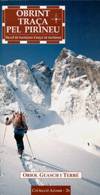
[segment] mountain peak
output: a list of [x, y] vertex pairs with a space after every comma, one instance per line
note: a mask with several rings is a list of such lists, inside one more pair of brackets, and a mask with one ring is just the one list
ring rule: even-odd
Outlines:
[[40, 62], [34, 65], [32, 65], [31, 70], [34, 71], [34, 69], [37, 70], [44, 71], [47, 67], [44, 61], [40, 61]]
[[75, 58], [76, 54], [74, 52], [66, 48], [63, 48], [61, 51], [60, 55], [58, 56], [57, 61], [62, 61], [62, 60], [67, 58], [71, 56], [74, 56]]
[[40, 89], [45, 93], [47, 92], [47, 90], [50, 86], [51, 79], [52, 73], [52, 72], [48, 66], [46, 65], [44, 61], [40, 61], [40, 62], [32, 66], [31, 70], [33, 74], [33, 76], [35, 79]]
[[25, 65], [27, 65], [27, 62], [23, 60], [19, 59], [16, 59], [13, 63], [14, 65], [19, 66], [22, 64]]

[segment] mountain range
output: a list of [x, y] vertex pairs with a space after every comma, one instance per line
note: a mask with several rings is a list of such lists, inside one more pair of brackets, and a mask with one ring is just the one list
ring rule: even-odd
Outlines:
[[[29, 121], [33, 120], [35, 125], [45, 116], [50, 112], [54, 111], [64, 123], [66, 123], [80, 118], [95, 119], [98, 121], [100, 117], [100, 61], [95, 61], [82, 55], [78, 55], [71, 51], [65, 48], [63, 48], [57, 59], [55, 61], [52, 70], [42, 61], [34, 65], [32, 65], [30, 69], [28, 65], [25, 61], [19, 59], [9, 64], [5, 65], [0, 65], [0, 108], [1, 106], [0, 112], [1, 118], [12, 113], [12, 110], [20, 110], [27, 113]], [[52, 118], [53, 116], [51, 113], [50, 117]]]

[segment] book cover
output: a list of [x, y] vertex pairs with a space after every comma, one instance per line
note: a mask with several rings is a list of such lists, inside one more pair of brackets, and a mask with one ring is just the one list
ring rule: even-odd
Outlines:
[[92, 195], [100, 193], [100, 176], [99, 172], [100, 164], [100, 127], [99, 123], [100, 117], [100, 58], [99, 54], [100, 44], [100, 1], [82, 0], [30, 0], [1, 0], [0, 3], [0, 195], [40, 195], [44, 194], [51, 195]]

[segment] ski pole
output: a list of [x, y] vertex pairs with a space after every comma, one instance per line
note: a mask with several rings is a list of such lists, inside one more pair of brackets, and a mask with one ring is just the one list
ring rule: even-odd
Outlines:
[[5, 127], [3, 140], [2, 145], [4, 145], [5, 137], [6, 137], [7, 125]]
[[32, 156], [34, 156], [32, 148], [27, 134], [26, 135], [27, 141], [29, 145], [30, 150], [32, 154]]

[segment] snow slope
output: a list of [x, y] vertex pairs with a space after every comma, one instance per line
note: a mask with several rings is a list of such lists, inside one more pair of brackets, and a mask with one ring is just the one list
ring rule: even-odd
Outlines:
[[[28, 135], [31, 145], [37, 160], [33, 161], [29, 161], [31, 153], [29, 147], [26, 137], [24, 138], [25, 146], [25, 151], [26, 155], [23, 163], [25, 170], [34, 171], [82, 171], [82, 179], [43, 179], [29, 180], [32, 185], [67, 185], [65, 184], [71, 185], [72, 191], [72, 195], [82, 195], [82, 194], [86, 195], [90, 194], [92, 195], [100, 193], [100, 175], [98, 170], [100, 169], [100, 157], [87, 152], [81, 148], [74, 146], [70, 143], [65, 142], [59, 139], [60, 131], [62, 127], [57, 125], [54, 130], [54, 125], [43, 129], [38, 129], [34, 131], [28, 131]], [[17, 157], [16, 145], [14, 144], [12, 128], [13, 127], [9, 126], [6, 136], [5, 142], [5, 146], [0, 148], [3, 149], [1, 157], [0, 157], [4, 162], [1, 168], [3, 176], [0, 178], [2, 182], [0, 186], [0, 190], [4, 190], [4, 195], [9, 194], [7, 195], [12, 195], [23, 194], [22, 189], [24, 188], [26, 195], [30, 195], [30, 192], [25, 190], [28, 189], [29, 191], [29, 187], [26, 180], [22, 181], [19, 177], [20, 171], [23, 171], [23, 168], [21, 166], [21, 161]], [[9, 181], [7, 174], [13, 178], [13, 185], [17, 188], [18, 186], [18, 192], [14, 192], [10, 190], [11, 181]], [[7, 188], [2, 185], [6, 181]], [[2, 125], [2, 133], [4, 133], [4, 128]]]
[[[0, 117], [1, 121], [4, 120], [4, 115], [11, 114], [13, 109], [14, 110], [26, 112], [29, 117], [28, 125], [29, 123], [31, 128], [31, 120], [34, 124], [34, 127], [38, 124], [40, 119], [46, 112], [48, 108], [47, 99], [45, 101], [45, 96], [44, 94], [37, 84], [36, 80], [33, 76], [31, 71], [28, 66], [26, 62], [22, 60], [16, 60], [13, 62], [5, 66], [0, 66], [0, 106], [1, 104]], [[34, 118], [30, 116], [32, 116], [33, 114]]]
[[[63, 184], [68, 184], [72, 186], [72, 195], [80, 195], [84, 194], [85, 195], [92, 194], [92, 195], [100, 193], [100, 182], [99, 184], [100, 179], [100, 175], [98, 171], [100, 167], [100, 158], [91, 154], [90, 154], [82, 149], [79, 149], [79, 148], [66, 143], [61, 142], [53, 136], [50, 136], [49, 133], [50, 129], [45, 129], [46, 133], [45, 131], [46, 136], [44, 136], [43, 130], [40, 134], [37, 130], [33, 135], [33, 139], [31, 135], [30, 138], [34, 151], [35, 151], [39, 158], [46, 162], [48, 162], [52, 165], [49, 167], [49, 170], [55, 170], [51, 168], [53, 167], [52, 166], [56, 166], [57, 169], [54, 169], [58, 171], [62, 169], [63, 171], [67, 170], [68, 171], [81, 171], [83, 176], [81, 180], [80, 179], [76, 179], [58, 180], [50, 180], [42, 181], [43, 184], [58, 184], [56, 185]], [[46, 165], [45, 169], [42, 165], [39, 170], [48, 170]]]
[[24, 169], [19, 159], [16, 151], [16, 147], [15, 143], [13, 139], [13, 135], [9, 128], [8, 127], [5, 141], [5, 145], [2, 145], [2, 139], [4, 135], [4, 132], [5, 126], [0, 124], [0, 195], [19, 195], [19, 194], [23, 195], [27, 195], [31, 194], [31, 191], [29, 182], [26, 179], [24, 182], [19, 179], [21, 170], [22, 171], [24, 171]]

